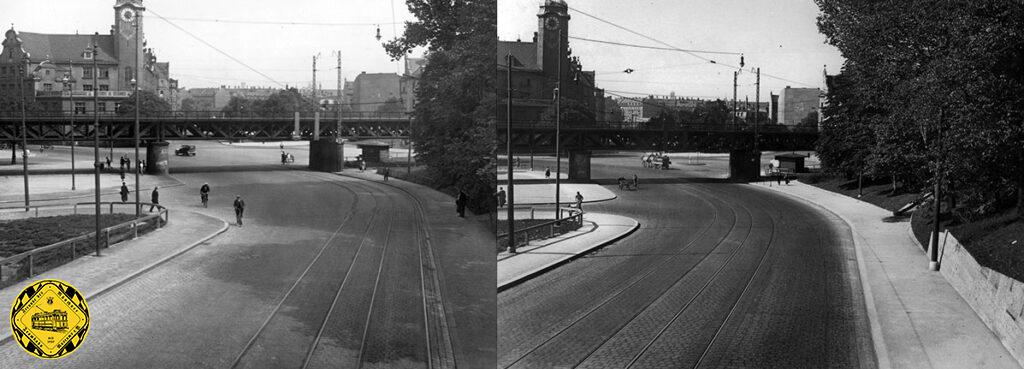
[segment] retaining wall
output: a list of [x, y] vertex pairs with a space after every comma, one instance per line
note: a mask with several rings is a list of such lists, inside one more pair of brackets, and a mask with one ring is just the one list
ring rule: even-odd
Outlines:
[[1024, 283], [980, 265], [958, 241], [947, 231], [939, 236], [942, 254], [940, 272], [967, 302], [983, 321], [996, 335], [1017, 361], [1024, 367]]

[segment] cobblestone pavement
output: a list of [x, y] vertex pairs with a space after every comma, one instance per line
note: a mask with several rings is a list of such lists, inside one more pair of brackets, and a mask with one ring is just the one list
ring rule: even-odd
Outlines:
[[[423, 368], [432, 360], [435, 368], [452, 363], [457, 353], [477, 353], [451, 344], [466, 338], [452, 338], [450, 322], [473, 321], [459, 315], [463, 311], [448, 307], [422, 240], [429, 222], [416, 212], [412, 198], [391, 187], [372, 184], [362, 180], [301, 171], [202, 173], [178, 176], [187, 186], [168, 189], [161, 195], [166, 201], [196, 206], [196, 211], [226, 219], [233, 219], [231, 203], [237, 193], [247, 202], [244, 224], [89, 302], [94, 322], [83, 346], [67, 358], [54, 361], [36, 360], [11, 343], [0, 347], [0, 367], [147, 368], [209, 368], [242, 367], [298, 368], [308, 359], [310, 367], [376, 367]], [[198, 207], [197, 188], [206, 180], [213, 188], [209, 209]], [[493, 273], [478, 284], [493, 289]], [[460, 287], [448, 281], [457, 301]], [[461, 276], [463, 284], [474, 276]]]
[[625, 239], [498, 295], [499, 366], [520, 368], [549, 367], [617, 368], [754, 367], [798, 368], [803, 367], [872, 367], [876, 366], [850, 231], [838, 218], [794, 201], [748, 185], [680, 183], [650, 185], [638, 191], [619, 192], [619, 200], [591, 205], [594, 210], [638, 219], [643, 227]]

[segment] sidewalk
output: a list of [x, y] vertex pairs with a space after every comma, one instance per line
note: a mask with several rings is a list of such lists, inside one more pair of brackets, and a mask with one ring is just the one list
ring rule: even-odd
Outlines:
[[[565, 206], [576, 203], [575, 195], [577, 191], [584, 197], [584, 203], [607, 201], [617, 198], [616, 194], [599, 185], [594, 184], [562, 183], [559, 189], [561, 203]], [[555, 183], [549, 184], [516, 184], [514, 188], [516, 193], [514, 198], [516, 206], [533, 205], [554, 204]], [[498, 187], [501, 187], [508, 191], [507, 185], [498, 183]]]
[[528, 246], [520, 247], [517, 254], [503, 252], [497, 255], [497, 288], [499, 292], [525, 281], [598, 248], [608, 245], [630, 234], [639, 228], [639, 223], [634, 219], [615, 215], [599, 213], [584, 213], [584, 227], [554, 238], [531, 242]]
[[[228, 229], [228, 224], [220, 219], [188, 211], [171, 208], [169, 212], [169, 222], [162, 228], [151, 232], [134, 240], [123, 241], [101, 251], [101, 257], [83, 256], [66, 264], [0, 290], [0, 304], [10, 304], [26, 286], [37, 280], [52, 278], [59, 279], [72, 284], [88, 299], [93, 298], [206, 241]], [[0, 342], [10, 339], [11, 333], [9, 324], [0, 324]]]
[[929, 271], [927, 256], [908, 231], [909, 222], [886, 223], [881, 219], [891, 216], [891, 212], [858, 200], [801, 183], [796, 182], [789, 186], [753, 185], [765, 189], [784, 193], [819, 206], [843, 219], [852, 230], [876, 354], [881, 368], [1020, 368], [1017, 362], [965, 301], [940, 273]]
[[[70, 191], [71, 175], [30, 174], [29, 178], [30, 202], [60, 200], [74, 198], [80, 198], [84, 201], [93, 201], [95, 177], [91, 174], [76, 174], [76, 191]], [[0, 207], [24, 205], [24, 180], [19, 171], [18, 175], [0, 175]], [[143, 191], [141, 199], [148, 202], [153, 187], [158, 186], [162, 188], [182, 185], [182, 183], [170, 176], [164, 176], [142, 175], [139, 180]], [[121, 181], [118, 173], [101, 173], [101, 195], [118, 195]], [[134, 175], [126, 174], [124, 181], [131, 191], [130, 198], [134, 201]]]

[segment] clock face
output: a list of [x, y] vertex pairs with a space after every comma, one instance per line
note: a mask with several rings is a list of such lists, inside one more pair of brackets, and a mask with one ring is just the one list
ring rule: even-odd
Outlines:
[[126, 22], [130, 22], [128, 23], [134, 22], [136, 15], [134, 10], [130, 8], [124, 8], [121, 12], [121, 18]]
[[558, 28], [559, 24], [559, 22], [557, 18], [548, 18], [545, 22], [545, 28], [552, 30]]

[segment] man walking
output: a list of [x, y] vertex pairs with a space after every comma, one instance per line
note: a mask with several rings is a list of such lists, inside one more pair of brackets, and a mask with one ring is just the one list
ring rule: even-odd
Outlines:
[[464, 217], [465, 210], [467, 199], [466, 194], [462, 191], [460, 191], [458, 196], [456, 200], [457, 213], [459, 214], [459, 217]]
[[582, 210], [582, 203], [584, 198], [583, 197], [578, 190], [575, 197], [576, 201], [576, 207], [580, 210]]
[[158, 187], [156, 186], [155, 185], [154, 189], [151, 194], [151, 203], [153, 204], [148, 211], [152, 212], [154, 207], [158, 204], [159, 204], [159, 196]]
[[129, 191], [128, 187], [126, 185], [123, 181], [120, 190], [120, 192], [122, 203], [126, 203], [128, 199]]
[[242, 226], [242, 220], [245, 204], [240, 195], [236, 195], [236, 198], [233, 205], [236, 217], [236, 221], [238, 226]]
[[497, 195], [498, 207], [500, 208], [504, 206], [507, 200], [506, 193], [502, 187], [499, 187], [499, 192], [498, 190]]
[[550, 169], [551, 168], [547, 167], [545, 169], [545, 179], [550, 179]]
[[638, 190], [638, 176], [635, 172], [633, 178], [633, 183], [634, 189]]
[[383, 175], [384, 181], [388, 181], [389, 177], [390, 168], [387, 166], [386, 165], [383, 171]]

